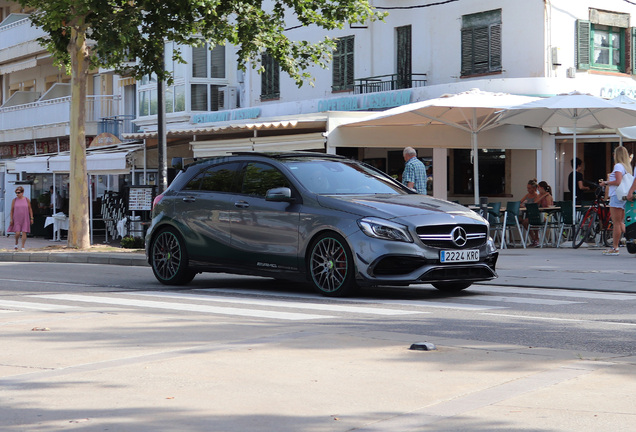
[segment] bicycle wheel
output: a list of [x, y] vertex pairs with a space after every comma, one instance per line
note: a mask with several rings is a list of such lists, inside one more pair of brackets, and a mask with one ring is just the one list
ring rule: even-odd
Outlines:
[[608, 225], [606, 229], [603, 230], [602, 242], [605, 247], [609, 247], [613, 245], [613, 224], [610, 220]]
[[573, 244], [573, 248], [579, 248], [583, 242], [588, 241], [594, 233], [595, 226], [597, 221], [597, 215], [594, 211], [586, 214], [574, 233]]

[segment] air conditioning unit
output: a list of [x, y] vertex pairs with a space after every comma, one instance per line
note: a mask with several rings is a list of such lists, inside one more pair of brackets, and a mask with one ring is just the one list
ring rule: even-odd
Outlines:
[[219, 101], [218, 99], [219, 110], [225, 110], [234, 109], [238, 107], [238, 92], [236, 87], [225, 86], [218, 90]]

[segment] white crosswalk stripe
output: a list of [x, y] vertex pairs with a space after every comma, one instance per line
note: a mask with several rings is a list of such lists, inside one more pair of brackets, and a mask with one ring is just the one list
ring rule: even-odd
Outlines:
[[390, 316], [401, 315], [406, 315], [423, 313], [418, 311], [408, 311], [393, 309], [372, 308], [357, 306], [349, 306], [319, 303], [301, 303], [289, 301], [280, 301], [264, 299], [256, 299], [235, 297], [219, 296], [205, 296], [198, 294], [164, 293], [150, 292], [139, 292], [130, 294], [134, 295], [169, 298], [209, 302], [216, 302], [236, 304], [246, 304], [259, 306], [274, 307], [314, 310], [336, 312], [358, 313], [365, 314]]
[[64, 294], [55, 294], [51, 295], [37, 295], [32, 297], [55, 300], [123, 306], [150, 308], [168, 310], [208, 313], [239, 316], [262, 318], [290, 320], [304, 320], [334, 318], [334, 316], [261, 310], [233, 308], [228, 308], [195, 304], [177, 303], [171, 303], [159, 301], [139, 300], [125, 298]]
[[[397, 300], [385, 299], [381, 300], [377, 299], [349, 298], [339, 298], [333, 300], [342, 303], [359, 303], [391, 305], [404, 306], [415, 306], [431, 308], [442, 308], [466, 310], [481, 310], [500, 309], [505, 307], [500, 306], [484, 305], [475, 305], [463, 303], [447, 302], [442, 302], [434, 300]], [[316, 299], [316, 294], [294, 293], [285, 293], [261, 290], [237, 289], [202, 289], [196, 291], [201, 291], [213, 293], [226, 293], [259, 295], [273, 297]]]
[[636, 294], [514, 287], [510, 287], [476, 284], [462, 296], [442, 301], [432, 298], [415, 299], [347, 298], [323, 298], [312, 293], [302, 292], [284, 292], [269, 290], [231, 289], [198, 289], [191, 293], [162, 291], [121, 292], [106, 295], [76, 294], [41, 294], [28, 296], [29, 301], [0, 300], [0, 313], [11, 313], [28, 310], [55, 312], [71, 311], [86, 307], [35, 301], [38, 299], [56, 302], [107, 305], [118, 307], [146, 308], [272, 319], [291, 320], [310, 320], [329, 319], [350, 314], [381, 316], [405, 316], [431, 313], [431, 309], [449, 309], [473, 311], [482, 311], [508, 309], [514, 304], [556, 306], [584, 304], [589, 300], [624, 301], [636, 301]]
[[35, 310], [46, 311], [61, 312], [73, 309], [78, 309], [74, 306], [50, 304], [30, 302], [15, 301], [7, 300], [0, 300], [0, 308], [4, 308], [11, 309], [8, 311], [4, 310], [0, 310], [0, 312], [14, 312], [17, 310]]

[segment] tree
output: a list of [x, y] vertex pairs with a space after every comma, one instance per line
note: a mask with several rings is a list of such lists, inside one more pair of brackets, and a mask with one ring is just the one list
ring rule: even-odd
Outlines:
[[[265, 51], [279, 63], [282, 70], [289, 74], [299, 86], [311, 76], [304, 69], [313, 64], [326, 68], [334, 44], [328, 37], [319, 42], [292, 41], [286, 35], [287, 20], [297, 22], [302, 26], [315, 26], [328, 30], [342, 28], [345, 22], [360, 23], [381, 18], [385, 15], [374, 10], [366, 0], [68, 0], [18, 0], [21, 5], [37, 9], [31, 20], [48, 34], [41, 41], [54, 56], [58, 64], [70, 70], [71, 79], [70, 142], [71, 163], [70, 170], [70, 201], [68, 246], [85, 250], [90, 246], [85, 133], [85, 108], [88, 72], [98, 66], [110, 67], [139, 79], [145, 75], [154, 73], [160, 79], [170, 82], [171, 76], [163, 70], [164, 42], [171, 41], [181, 45], [197, 45], [205, 41], [212, 46], [229, 43], [238, 47], [238, 65], [242, 70], [251, 59], [260, 70], [259, 57]], [[184, 62], [178, 49], [173, 54], [173, 60]], [[128, 66], [129, 59], [136, 59], [136, 65]]]

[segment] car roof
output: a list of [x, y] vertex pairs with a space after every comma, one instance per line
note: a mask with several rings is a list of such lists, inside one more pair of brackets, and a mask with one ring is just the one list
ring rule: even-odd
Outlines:
[[201, 159], [184, 166], [184, 170], [194, 166], [205, 164], [212, 162], [217, 163], [224, 162], [228, 162], [236, 160], [246, 160], [250, 158], [261, 158], [278, 160], [289, 159], [317, 159], [348, 160], [352, 160], [341, 155], [313, 152], [289, 152], [235, 152], [230, 155], [224, 156], [219, 156]]

